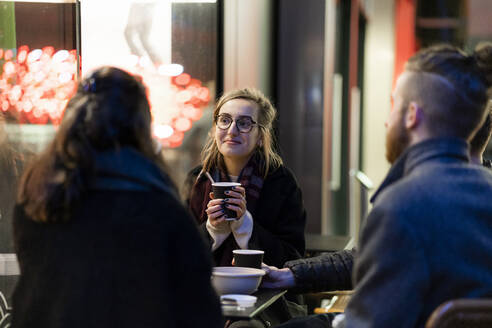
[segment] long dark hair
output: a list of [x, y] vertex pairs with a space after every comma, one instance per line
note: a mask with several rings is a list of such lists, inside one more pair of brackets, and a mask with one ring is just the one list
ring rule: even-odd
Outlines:
[[132, 147], [164, 169], [163, 158], [155, 153], [151, 135], [151, 115], [145, 87], [139, 79], [120, 69], [112, 67], [102, 67], [80, 82], [76, 93], [68, 103], [63, 120], [52, 142], [25, 171], [21, 180], [17, 201], [23, 205], [26, 212], [34, 221], [45, 222], [55, 222], [68, 220], [71, 208], [80, 198], [93, 174], [93, 159], [96, 153], [101, 151], [116, 150], [121, 147]]

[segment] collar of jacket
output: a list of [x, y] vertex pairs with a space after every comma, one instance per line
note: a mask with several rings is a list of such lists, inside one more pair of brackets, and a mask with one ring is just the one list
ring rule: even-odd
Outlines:
[[385, 188], [407, 175], [416, 167], [424, 162], [431, 160], [437, 160], [443, 162], [456, 161], [469, 162], [468, 144], [464, 139], [447, 137], [449, 138], [434, 138], [423, 141], [412, 146], [405, 150], [395, 162], [390, 169], [387, 175], [370, 200], [373, 204], [377, 197]]
[[134, 149], [129, 147], [124, 147], [116, 151], [99, 152], [95, 154], [94, 159], [95, 176], [89, 185], [89, 189], [106, 190], [152, 191], [161, 191], [175, 194], [169, 179], [162, 170], [151, 161]]

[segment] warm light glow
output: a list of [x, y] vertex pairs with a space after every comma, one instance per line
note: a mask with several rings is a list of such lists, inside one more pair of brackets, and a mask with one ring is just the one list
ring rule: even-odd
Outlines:
[[191, 78], [189, 74], [185, 73], [183, 73], [175, 78], [175, 83], [182, 86], [185, 86], [190, 83]]
[[182, 132], [176, 131], [175, 132], [169, 139], [170, 147], [177, 147], [181, 145], [184, 137], [184, 135]]
[[170, 137], [174, 132], [174, 130], [171, 126], [164, 124], [162, 125], [154, 125], [153, 128], [153, 132], [155, 136], [161, 139], [165, 139]]
[[202, 116], [203, 112], [201, 108], [196, 108], [193, 106], [186, 106], [182, 111], [183, 116], [187, 117], [194, 121], [195, 121], [199, 120]]
[[69, 52], [66, 50], [61, 50], [54, 54], [53, 58], [52, 58], [54, 62], [56, 62], [60, 63], [68, 59], [69, 57]]
[[158, 71], [159, 74], [167, 76], [177, 76], [183, 73], [184, 69], [184, 68], [182, 65], [178, 64], [170, 64], [166, 65], [164, 64], [159, 66]]
[[53, 56], [55, 50], [53, 46], [47, 46], [42, 48], [43, 54], [44, 54], [48, 56], [47, 58], [49, 58]]
[[17, 62], [20, 64], [24, 63], [26, 61], [27, 57], [27, 55], [28, 51], [26, 50], [23, 50], [19, 51], [19, 53], [17, 57]]
[[16, 69], [14, 63], [13, 63], [9, 61], [5, 63], [3, 68], [4, 72], [6, 75], [10, 75], [14, 74]]
[[139, 61], [139, 57], [136, 55], [131, 54], [131, 55], [128, 56], [125, 65], [129, 67], [133, 67], [138, 65]]
[[21, 87], [18, 85], [17, 85], [13, 87], [10, 94], [10, 99], [14, 101], [18, 101], [21, 97], [22, 93]]
[[173, 3], [216, 3], [216, 0], [172, 0]]
[[192, 123], [188, 118], [180, 117], [175, 120], [174, 125], [177, 131], [179, 131], [183, 132], [187, 131], [192, 127]]
[[176, 94], [176, 101], [179, 103], [184, 103], [191, 100], [192, 96], [192, 94], [188, 91], [184, 90], [179, 92]]
[[58, 81], [63, 84], [68, 82], [72, 80], [72, 74], [68, 72], [64, 72], [58, 75]]
[[59, 50], [55, 55], [54, 47], [48, 46], [43, 48], [30, 51], [28, 46], [20, 46], [17, 57], [6, 61], [3, 68], [3, 72], [0, 76], [0, 87], [2, 91], [0, 98], [1, 110], [11, 114], [21, 122], [28, 122], [34, 124], [47, 124], [50, 119], [52, 124], [59, 124], [68, 100], [74, 92], [76, 88], [75, 78], [77, 70], [76, 51]]
[[28, 62], [32, 62], [36, 61], [40, 59], [42, 54], [43, 53], [41, 49], [36, 49], [32, 51], [31, 51], [28, 56]]
[[32, 102], [28, 100], [26, 101], [24, 101], [22, 107], [23, 111], [28, 112], [30, 112], [32, 110], [33, 106]]
[[4, 56], [5, 60], [11, 60], [13, 57], [13, 51], [11, 49], [7, 49], [5, 52]]
[[147, 68], [145, 67], [149, 67], [153, 64], [152, 63], [148, 57], [141, 57], [139, 60], [139, 65], [142, 67]]
[[[77, 63], [77, 54], [75, 50], [60, 50], [55, 53], [55, 49], [51, 46], [30, 50], [28, 46], [22, 46], [17, 49], [17, 57], [13, 56], [15, 49], [0, 49], [0, 55], [4, 57], [3, 71], [0, 75], [0, 107], [2, 111], [23, 123], [38, 124], [60, 124], [65, 109], [69, 99], [76, 92], [77, 86], [76, 77], [78, 68]], [[192, 78], [189, 73], [184, 73], [184, 67], [179, 64], [163, 64], [157, 68], [148, 57], [127, 56], [126, 63], [130, 66], [125, 68], [136, 76], [141, 76], [145, 84], [156, 84], [160, 87], [154, 90], [149, 88], [149, 100], [152, 106], [153, 134], [165, 147], [178, 147], [183, 143], [184, 133], [192, 128], [194, 122], [201, 118], [203, 114], [203, 109], [210, 102], [210, 91], [202, 85], [200, 80]]]

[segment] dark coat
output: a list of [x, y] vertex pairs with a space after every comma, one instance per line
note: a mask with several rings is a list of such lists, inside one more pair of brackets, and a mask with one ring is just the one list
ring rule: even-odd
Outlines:
[[480, 166], [468, 163], [468, 149], [465, 141], [458, 139], [431, 139], [408, 148], [394, 164], [380, 187], [373, 197], [374, 204], [362, 232], [359, 251], [354, 267], [354, 273], [356, 290], [346, 310], [346, 328], [423, 327], [431, 312], [442, 303], [453, 298], [492, 297], [492, 176], [488, 170]]
[[[63, 223], [38, 223], [27, 217], [21, 204], [15, 207], [14, 214], [14, 240], [20, 266], [21, 275], [13, 297], [13, 328], [42, 327], [52, 328], [123, 327], [194, 327], [222, 327], [220, 304], [211, 284], [211, 264], [210, 255], [187, 211], [171, 193], [141, 185], [142, 190], [134, 191], [129, 184], [109, 190], [90, 190], [73, 209], [70, 221]], [[126, 181], [130, 184], [135, 183], [133, 179]]]
[[[304, 236], [306, 220], [306, 216], [301, 191], [293, 174], [288, 168], [282, 166], [267, 175], [264, 181], [255, 210], [247, 209], [251, 212], [253, 219], [253, 229], [248, 248], [265, 250], [264, 259], [265, 264], [281, 267], [286, 261], [301, 258], [305, 253], [305, 240]], [[192, 187], [201, 169], [201, 165], [190, 172], [184, 186], [185, 201], [189, 204], [189, 199]], [[212, 241], [207, 231], [204, 222], [201, 226], [202, 230], [209, 238], [211, 246]], [[224, 251], [220, 247], [214, 253]], [[231, 234], [228, 238], [233, 238]]]
[[[348, 290], [353, 288], [352, 279], [353, 263], [356, 252], [355, 248], [351, 250], [344, 250], [328, 253], [324, 253], [315, 257], [290, 261], [285, 264], [285, 267], [289, 268], [294, 274], [296, 285], [292, 290], [298, 293], [318, 292], [340, 290]], [[491, 168], [490, 161], [484, 159], [483, 164], [484, 167]]]

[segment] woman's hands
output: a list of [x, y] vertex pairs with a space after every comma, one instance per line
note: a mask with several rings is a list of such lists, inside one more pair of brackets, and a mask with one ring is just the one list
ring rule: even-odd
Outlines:
[[238, 219], [244, 215], [246, 211], [246, 206], [245, 189], [240, 186], [235, 186], [231, 191], [224, 191], [228, 198], [222, 199], [214, 199], [212, 191], [209, 195], [211, 199], [207, 205], [206, 213], [209, 221], [212, 226], [217, 227], [224, 223], [226, 219], [222, 205], [236, 212], [236, 215]]

